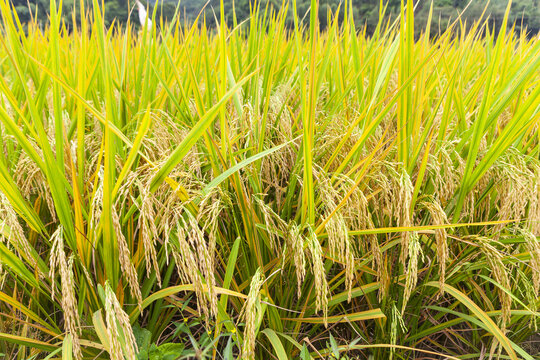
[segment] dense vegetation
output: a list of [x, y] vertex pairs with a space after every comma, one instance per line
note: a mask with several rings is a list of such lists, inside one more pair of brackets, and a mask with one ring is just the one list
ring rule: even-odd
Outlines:
[[[501, 25], [508, 0], [474, 0], [433, 0], [433, 14], [431, 22], [431, 35], [436, 36], [461, 14], [461, 19], [469, 24], [483, 17], [484, 9], [489, 17], [490, 26], [498, 30]], [[378, 0], [351, 0], [352, 14], [357, 24], [365, 25], [368, 34], [372, 34], [379, 22], [382, 2], [386, 8], [386, 18], [393, 20], [399, 15], [401, 0], [382, 1]], [[509, 15], [509, 25], [516, 24], [517, 29], [526, 28], [532, 35], [540, 32], [540, 0], [514, 0]], [[215, 26], [216, 14], [220, 13], [221, 0], [189, 0], [179, 2], [179, 10], [183, 19], [193, 23], [202, 9], [204, 19], [209, 27]], [[14, 0], [13, 3], [21, 21], [25, 23], [32, 19], [32, 14], [42, 24], [46, 24], [49, 11], [49, 0]], [[104, 0], [104, 17], [106, 25], [111, 25], [114, 21], [124, 25], [135, 4], [134, 0]], [[240, 22], [250, 17], [251, 8], [254, 2], [249, 0], [223, 0], [223, 10], [228, 26], [234, 26], [234, 16]], [[318, 10], [320, 27], [324, 29], [328, 26], [330, 18], [328, 12], [337, 13], [341, 3], [340, 19], [344, 18], [343, 1], [337, 0], [320, 0]], [[425, 28], [429, 14], [431, 1], [419, 1], [415, 6], [416, 36]], [[151, 0], [149, 6], [151, 12], [155, 6], [158, 13], [158, 19], [162, 15], [165, 19], [171, 20], [179, 1], [167, 0], [158, 2]], [[63, 0], [64, 20], [68, 28], [72, 28], [73, 19], [70, 15], [78, 6], [79, 0]], [[301, 18], [307, 15], [310, 8], [310, 0], [298, 0], [296, 13]], [[261, 8], [269, 7], [276, 10], [281, 9], [282, 0], [263, 0], [258, 3]], [[294, 10], [289, 6], [285, 20], [285, 25], [292, 29], [294, 23]], [[93, 3], [89, 0], [85, 0], [85, 7], [90, 8]], [[140, 1], [146, 5], [148, 1]]]
[[540, 359], [537, 336], [540, 278], [540, 39], [506, 30], [510, 5], [497, 35], [483, 19], [465, 33], [463, 23], [454, 23], [438, 37], [416, 36], [412, 6], [409, 2], [394, 25], [376, 28], [371, 36], [354, 22], [352, 5], [342, 19], [336, 18], [321, 32], [315, 10], [304, 21], [294, 16], [292, 28], [286, 28], [288, 7], [273, 15], [256, 8], [243, 26], [228, 28], [223, 12], [214, 32], [201, 23], [185, 28], [176, 23], [134, 31], [131, 26], [107, 31], [98, 3], [68, 32], [54, 0], [50, 2], [50, 26], [43, 28], [34, 22], [24, 27], [5, 0], [0, 0], [2, 24], [0, 37], [0, 350], [7, 359], [174, 359], [181, 358], [309, 359], [348, 356], [363, 359], [410, 359], [424, 357], [443, 359]]

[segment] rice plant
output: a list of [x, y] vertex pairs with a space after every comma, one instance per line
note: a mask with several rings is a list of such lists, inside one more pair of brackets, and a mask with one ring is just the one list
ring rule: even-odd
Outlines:
[[352, 20], [352, 6], [346, 2], [323, 33], [317, 23], [317, 0], [312, 0], [309, 18], [296, 18], [292, 29], [284, 26], [286, 12], [296, 4], [284, 2], [279, 12], [254, 4], [250, 20], [228, 27], [222, 14], [215, 14], [220, 25], [211, 31], [202, 20], [188, 25], [178, 17], [165, 24], [153, 14], [142, 32], [131, 26], [105, 28], [99, 1], [88, 9], [79, 1], [80, 25], [68, 30], [61, 19], [61, 4], [50, 0], [50, 25], [21, 24], [8, 0], [0, 0], [1, 23], [0, 40], [0, 351], [7, 359], [175, 359], [179, 358], [308, 359], [327, 358], [392, 359], [434, 358], [441, 359], [539, 359], [538, 332], [540, 276], [540, 38], [505, 30], [510, 2], [500, 32], [494, 33], [485, 18], [472, 25], [456, 21], [436, 38], [430, 38], [429, 20], [423, 36], [414, 38], [413, 2], [402, 4], [400, 17], [393, 23], [381, 22], [372, 37]]

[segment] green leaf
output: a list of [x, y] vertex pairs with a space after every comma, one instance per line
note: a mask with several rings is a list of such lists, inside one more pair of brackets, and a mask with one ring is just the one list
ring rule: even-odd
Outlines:
[[485, 312], [468, 297], [463, 293], [457, 289], [447, 284], [441, 284], [433, 281], [427, 283], [426, 286], [436, 287], [450, 294], [467, 307], [485, 326], [486, 330], [490, 332], [501, 344], [504, 348], [509, 356], [513, 360], [518, 360], [518, 358], [509, 339], [504, 334], [501, 330]]
[[283, 346], [283, 345], [275, 332], [271, 329], [267, 328], [260, 332], [267, 336], [271, 343], [279, 360], [286, 360], [289, 358], [288, 357]]
[[52, 351], [57, 350], [58, 346], [45, 342], [21, 336], [3, 333], [0, 333], [0, 340], [4, 340], [10, 343], [24, 346], [37, 349], [48, 351]]
[[[334, 323], [349, 322], [371, 320], [375, 319], [386, 318], [386, 317], [379, 308], [371, 310], [347, 314], [333, 316], [329, 316], [326, 321], [329, 323]], [[313, 317], [303, 318], [297, 317], [299, 318], [283, 318], [283, 320], [298, 322], [303, 322], [317, 324], [324, 324], [324, 318], [320, 317]]]
[[201, 195], [203, 197], [208, 194], [211, 190], [217, 186], [233, 174], [248, 165], [272, 153], [277, 151], [290, 144], [299, 138], [298, 136], [297, 138], [259, 153], [249, 158], [244, 160], [223, 172], [206, 185], [204, 189], [202, 190]]
[[143, 328], [141, 328], [139, 324], [137, 324], [132, 327], [137, 346], [139, 350], [139, 351], [148, 350], [149, 346], [150, 346], [152, 333], [148, 330]]
[[62, 347], [62, 360], [72, 360], [73, 358], [73, 343], [71, 334], [68, 334], [64, 339]]
[[336, 359], [339, 359], [340, 355], [338, 345], [335, 339], [331, 333], [329, 333], [330, 348], [333, 354]]
[[176, 148], [161, 168], [160, 168], [152, 179], [150, 186], [150, 190], [153, 192], [161, 185], [168, 175], [177, 164], [180, 163], [191, 148], [204, 133], [208, 127], [209, 127], [220, 110], [233, 96], [249, 78], [255, 74], [255, 72], [245, 77], [223, 96], [212, 108], [208, 110], [194, 126], [188, 134]]
[[107, 330], [106, 326], [101, 313], [101, 310], [97, 310], [93, 315], [93, 319], [92, 317], [94, 328], [94, 329], [102, 345], [105, 347], [106, 351], [110, 353], [110, 344], [108, 339]]
[[184, 344], [174, 343], [167, 343], [159, 346], [158, 349], [159, 352], [161, 357], [161, 360], [175, 360], [179, 358], [183, 353], [185, 346]]
[[312, 360], [312, 358], [306, 345], [307, 344], [303, 344], [302, 349], [300, 353], [300, 358], [303, 360]]

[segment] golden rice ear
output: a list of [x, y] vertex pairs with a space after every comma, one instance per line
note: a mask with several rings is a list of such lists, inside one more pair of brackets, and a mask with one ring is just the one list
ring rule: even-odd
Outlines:
[[519, 233], [524, 237], [526, 249], [527, 249], [530, 255], [531, 259], [529, 263], [531, 268], [532, 278], [532, 282], [535, 295], [538, 297], [540, 289], [540, 243], [535, 235], [531, 231], [523, 229], [518, 229]]
[[24, 233], [24, 231], [20, 223], [16, 212], [6, 196], [0, 190], [0, 241], [6, 243], [12, 243], [17, 250], [17, 253], [19, 257], [27, 259], [37, 272], [41, 275], [44, 275], [37, 265], [37, 261], [33, 256], [32, 247]]
[[[407, 227], [412, 226], [412, 218], [411, 220], [412, 210], [411, 208], [412, 204], [413, 186], [410, 177], [403, 167], [398, 180], [395, 184], [394, 193], [397, 193], [397, 199], [394, 200], [395, 208], [395, 214], [398, 226]], [[408, 255], [411, 254], [411, 249], [409, 245], [410, 238], [415, 235], [408, 232], [401, 232], [401, 253], [400, 260], [404, 267]], [[413, 254], [416, 250], [412, 250]]]
[[63, 229], [60, 225], [52, 236], [50, 240], [52, 244], [50, 262], [50, 271], [49, 276], [52, 286], [52, 298], [54, 301], [55, 293], [55, 269], [59, 269], [61, 281], [61, 306], [64, 313], [64, 328], [67, 333], [72, 335], [73, 345], [73, 352], [77, 360], [82, 359], [80, 343], [80, 320], [77, 308], [77, 301], [75, 295], [75, 289], [73, 275], [73, 257], [70, 257], [68, 261], [64, 250]]
[[444, 208], [455, 194], [459, 188], [465, 168], [465, 162], [456, 150], [457, 142], [445, 141], [439, 147], [437, 153], [429, 155], [427, 166], [427, 170], [431, 176], [425, 176], [425, 181], [431, 181], [434, 187], [434, 196]]
[[296, 274], [297, 282], [297, 294], [299, 298], [301, 295], [301, 286], [305, 277], [305, 264], [306, 264], [304, 248], [304, 237], [302, 236], [300, 227], [294, 222], [289, 225], [288, 230], [285, 240], [286, 244], [285, 250], [282, 256], [282, 261], [285, 262], [286, 258], [292, 256]]
[[144, 249], [145, 262], [146, 266], [147, 276], [150, 277], [153, 269], [158, 283], [158, 286], [161, 287], [161, 278], [155, 245], [158, 232], [155, 222], [156, 222], [156, 217], [153, 206], [154, 200], [147, 186], [139, 185], [141, 200], [139, 220], [139, 228], [141, 232], [142, 241]]
[[251, 280], [249, 293], [241, 312], [240, 317], [244, 321], [245, 325], [244, 336], [241, 353], [241, 358], [244, 359], [253, 360], [256, 341], [256, 333], [258, 326], [261, 305], [260, 304], [260, 291], [264, 281], [264, 276], [261, 269], [258, 268]]
[[316, 234], [310, 227], [309, 229], [308, 248], [311, 255], [312, 272], [314, 276], [314, 280], [316, 293], [316, 311], [323, 310], [323, 318], [325, 327], [328, 327], [328, 305], [329, 287], [326, 276], [326, 272], [324, 266], [324, 257], [322, 249]]
[[338, 209], [338, 204], [342, 198], [338, 190], [335, 189], [330, 182], [329, 176], [325, 176], [323, 169], [317, 168], [315, 174], [317, 181], [319, 196], [324, 207], [324, 216], [327, 220], [325, 227], [328, 237], [328, 245], [331, 257], [342, 263], [345, 269], [345, 282], [348, 293], [348, 301], [351, 300], [354, 277], [354, 252], [349, 235], [349, 229], [342, 213], [341, 209]]
[[[16, 165], [14, 173], [14, 179], [23, 196], [28, 199], [35, 194], [39, 195], [46, 205], [53, 222], [57, 222], [56, 211], [49, 186], [45, 175], [36, 163], [29, 157], [27, 153], [23, 151], [20, 156]], [[28, 142], [30, 143], [37, 154], [42, 157], [43, 153], [41, 149], [32, 138], [28, 138]]]
[[528, 212], [527, 225], [534, 236], [540, 236], [540, 162], [533, 165], [534, 176], [533, 183], [532, 192]]
[[120, 266], [129, 284], [131, 294], [137, 301], [139, 309], [142, 310], [142, 294], [139, 285], [138, 275], [135, 267], [131, 259], [130, 251], [126, 240], [121, 228], [119, 217], [116, 210], [116, 206], [113, 206], [111, 212], [114, 231], [118, 245]]
[[[414, 189], [409, 175], [400, 163], [386, 162], [381, 162], [381, 170], [375, 179], [376, 183], [381, 187], [384, 206], [381, 210], [380, 205], [378, 210], [395, 219], [396, 225], [400, 227], [410, 227], [413, 225], [412, 220], [412, 198]], [[410, 252], [409, 245], [410, 239], [412, 235], [408, 230], [400, 233], [401, 241], [400, 263], [406, 268], [407, 266], [407, 258]]]
[[380, 162], [373, 166], [374, 170], [374, 174], [368, 174], [367, 177], [369, 178], [370, 184], [375, 190], [376, 188], [374, 199], [371, 203], [373, 207], [371, 214], [372, 221], [376, 221], [379, 223], [384, 223], [385, 216], [391, 216], [393, 206], [392, 199], [393, 198], [392, 191], [393, 187], [390, 178], [384, 174], [385, 164], [386, 163]]
[[475, 218], [475, 208], [477, 204], [476, 191], [476, 189], [473, 190], [468, 193], [465, 199], [465, 202], [463, 206], [463, 211], [460, 217], [460, 221], [464, 221], [473, 222]]
[[[275, 202], [277, 208], [281, 208], [284, 203], [291, 174], [296, 163], [298, 144], [291, 144], [267, 156], [261, 160], [262, 163], [260, 172], [261, 182], [265, 187], [264, 189], [266, 193], [270, 190], [274, 191]], [[276, 141], [276, 144], [273, 143], [269, 144], [269, 148], [284, 143]]]
[[[483, 236], [471, 236], [470, 238], [476, 241], [482, 252], [484, 254], [494, 280], [504, 288], [507, 289], [511, 289], [511, 285], [509, 275], [510, 271], [507, 268], [503, 260], [505, 253], [496, 247], [501, 247], [506, 250], [507, 250], [504, 245], [497, 241]], [[501, 305], [501, 327], [504, 332], [508, 323], [509, 325], [511, 318], [511, 313], [512, 299], [511, 295], [499, 288], [497, 288], [497, 293], [498, 293]]]
[[[403, 333], [407, 333], [407, 329], [404, 321], [402, 312], [400, 312], [396, 306], [395, 301], [392, 300], [392, 304], [390, 308], [391, 315], [390, 318], [391, 322], [390, 333], [390, 345], [397, 345], [397, 338], [398, 332], [400, 329]], [[394, 351], [395, 353], [394, 347], [391, 347], [389, 359], [393, 359]]]
[[[343, 214], [345, 220], [349, 229], [369, 229], [374, 227], [369, 207], [369, 203], [363, 191], [356, 185], [354, 180], [346, 176], [343, 175], [338, 177], [342, 183], [340, 187], [343, 194], [350, 194], [350, 196], [347, 200], [346, 203], [340, 210]], [[350, 190], [354, 187], [354, 190]], [[359, 245], [363, 247], [363, 244]]]
[[126, 356], [127, 360], [135, 360], [138, 349], [136, 341], [130, 322], [129, 317], [122, 308], [115, 294], [107, 281], [105, 284], [105, 304], [106, 329], [111, 351], [110, 355], [113, 360], [126, 360], [124, 356], [124, 352], [119, 340], [122, 333], [125, 343]]
[[[276, 208], [280, 208], [284, 202], [291, 174], [297, 162], [297, 157], [300, 146], [301, 139], [297, 139], [296, 141], [261, 159], [260, 178], [264, 188], [266, 194], [270, 188], [274, 193]], [[271, 148], [289, 141], [294, 138], [295, 124], [294, 120], [287, 108], [287, 101], [291, 95], [291, 87], [287, 84], [282, 84], [277, 86], [274, 92], [269, 98], [268, 117], [264, 136], [265, 148]], [[250, 120], [251, 128], [255, 129], [258, 127], [252, 122], [256, 117], [251, 107], [247, 105], [245, 107], [248, 111]], [[244, 130], [244, 127], [238, 128]]]
[[[364, 192], [357, 187], [355, 187], [345, 206], [341, 210], [346, 218], [349, 228], [358, 229], [374, 229], [375, 227], [369, 207], [369, 204]], [[377, 279], [381, 284], [380, 290], [378, 294], [379, 300], [385, 298], [391, 281], [381, 248], [376, 234], [369, 234], [367, 237], [368, 241], [360, 241], [359, 246], [362, 251], [367, 251], [371, 251], [373, 258], [373, 266], [377, 274]], [[342, 181], [342, 189], [344, 193], [348, 193], [351, 187], [355, 185], [353, 180], [345, 176], [339, 176]], [[378, 205], [374, 205], [374, 209], [378, 209]], [[360, 238], [365, 240], [365, 237]], [[369, 250], [367, 247], [369, 244]]]
[[[529, 220], [536, 217], [538, 198], [538, 181], [540, 178], [538, 171], [539, 164], [537, 160], [531, 160], [527, 161], [516, 149], [510, 148], [495, 164], [489, 174], [495, 183], [497, 197], [496, 200], [499, 205], [498, 212], [498, 216], [500, 220], [515, 220], [515, 224], [525, 218], [528, 208], [529, 216]], [[500, 224], [493, 229], [497, 233], [501, 231], [507, 224]]]
[[188, 217], [188, 236], [190, 244], [195, 250], [196, 257], [198, 264], [198, 268], [208, 289], [208, 295], [202, 294], [203, 297], [208, 296], [207, 304], [210, 308], [210, 312], [213, 316], [217, 316], [217, 294], [215, 288], [216, 287], [214, 261], [214, 255], [212, 247], [212, 243], [205, 240], [205, 236], [196, 219], [189, 211], [185, 211]]
[[[295, 124], [290, 112], [286, 111], [282, 111], [287, 104], [291, 96], [295, 96], [295, 90], [287, 83], [283, 84], [279, 84], [274, 91], [270, 98], [268, 114], [270, 121], [267, 122], [268, 128], [272, 130], [276, 137], [276, 143], [284, 143], [293, 138]], [[272, 126], [276, 123], [276, 127]], [[267, 134], [272, 136], [272, 133]]]
[[100, 122], [95, 116], [91, 116], [91, 125], [92, 131], [85, 132], [83, 135], [84, 138], [85, 150], [89, 155], [89, 157], [85, 166], [85, 171], [84, 178], [86, 182], [91, 182], [92, 177], [97, 166], [99, 159], [101, 156], [101, 148], [103, 141], [103, 133]]
[[[447, 241], [447, 233], [446, 229], [435, 229], [436, 251], [439, 264], [439, 279], [441, 295], [443, 294], [443, 284], [445, 283], [446, 269], [446, 264], [449, 257], [449, 249]], [[420, 206], [425, 207], [428, 211], [432, 219], [432, 225], [441, 225], [448, 224], [448, 219], [446, 214], [439, 203], [435, 201], [428, 201], [420, 203]]]
[[538, 323], [539, 317], [535, 313], [539, 310], [538, 299], [538, 293], [532, 281], [530, 276], [520, 269], [516, 267], [516, 272], [518, 275], [517, 279], [522, 286], [520, 290], [521, 294], [525, 294], [526, 303], [531, 312], [529, 327], [534, 329], [535, 332], [538, 332]]
[[417, 232], [411, 232], [408, 244], [408, 262], [406, 267], [405, 282], [405, 288], [403, 298], [402, 313], [405, 313], [405, 308], [412, 293], [415, 290], [418, 278], [418, 265], [419, 255], [423, 256], [421, 247], [419, 237]]
[[[219, 187], [215, 187], [203, 198], [199, 204], [199, 211], [196, 217], [197, 222], [202, 225], [202, 232], [206, 234], [208, 238], [207, 246], [208, 248], [208, 252], [212, 255], [216, 252], [216, 244], [219, 237], [219, 221], [224, 211], [230, 203], [229, 196]], [[211, 256], [211, 267], [214, 268], [214, 258]]]
[[197, 220], [189, 211], [184, 211], [185, 219], [179, 215], [176, 220], [176, 228], [175, 237], [170, 237], [169, 250], [175, 261], [177, 271], [183, 282], [193, 284], [196, 296], [199, 313], [203, 313], [207, 322], [209, 322], [211, 317], [217, 316], [217, 297], [215, 275], [215, 266], [213, 257], [215, 250], [211, 249], [211, 242], [206, 241], [204, 233], [201, 229]]
[[390, 284], [391, 279], [388, 270], [383, 253], [382, 253], [380, 244], [379, 243], [377, 235], [371, 233], [368, 237], [370, 245], [370, 248], [373, 258], [374, 267], [377, 273], [377, 281], [379, 281], [381, 285], [378, 295], [379, 301], [381, 301], [388, 295], [388, 291]]
[[98, 237], [98, 233], [99, 225], [103, 208], [103, 177], [104, 173], [102, 165], [100, 169], [96, 169], [95, 174], [95, 189], [90, 204], [90, 211], [91, 217], [89, 223], [91, 231], [88, 232], [93, 236], [94, 242]]
[[203, 313], [208, 320], [210, 314], [206, 305], [207, 301], [204, 293], [203, 282], [199, 268], [199, 264], [194, 250], [189, 242], [188, 236], [189, 230], [187, 225], [179, 214], [176, 220], [176, 238], [171, 238], [170, 247], [170, 252], [175, 261], [177, 272], [183, 283], [191, 283], [193, 284], [197, 302], [197, 307], [199, 314]]
[[[77, 308], [77, 301], [74, 294], [75, 290], [73, 268], [73, 262], [74, 256], [69, 257], [67, 271], [67, 276], [64, 275], [65, 279], [61, 279], [63, 284], [66, 280], [66, 289], [64, 289], [64, 285], [62, 285], [62, 307], [66, 315], [66, 309], [70, 309], [72, 313], [70, 321], [66, 319], [65, 328], [68, 333], [72, 335], [73, 345], [73, 351], [76, 359], [78, 360], [82, 359], [82, 354], [79, 334], [80, 336], [80, 320]], [[61, 269], [61, 275], [63, 272]], [[64, 300], [66, 304], [64, 306]]]
[[270, 241], [270, 246], [272, 250], [275, 250], [279, 253], [283, 253], [282, 245], [279, 241], [280, 238], [279, 233], [286, 234], [288, 230], [286, 222], [282, 220], [280, 216], [274, 212], [270, 206], [266, 204], [262, 198], [254, 195], [253, 198], [255, 203], [258, 207], [263, 216], [264, 224], [267, 229], [267, 234]]

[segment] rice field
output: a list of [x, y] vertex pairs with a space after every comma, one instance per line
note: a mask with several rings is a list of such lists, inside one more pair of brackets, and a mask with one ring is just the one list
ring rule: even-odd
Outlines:
[[436, 38], [416, 37], [411, 1], [402, 6], [401, 17], [390, 23], [381, 22], [372, 36], [352, 20], [350, 4], [343, 4], [343, 18], [334, 17], [325, 31], [318, 30], [316, 0], [307, 19], [296, 18], [293, 28], [284, 27], [286, 11], [296, 5], [286, 2], [279, 13], [254, 6], [250, 19], [230, 29], [218, 12], [218, 29], [207, 29], [203, 21], [188, 25], [177, 17], [168, 25], [153, 17], [151, 27], [105, 27], [97, 0], [89, 10], [80, 0], [80, 26], [68, 30], [62, 23], [59, 4], [52, 0], [49, 27], [20, 23], [7, 0], [0, 0], [0, 351], [6, 359], [313, 359], [540, 359], [539, 313], [540, 263], [540, 38], [505, 30], [495, 33], [483, 18], [473, 25], [456, 21]]

